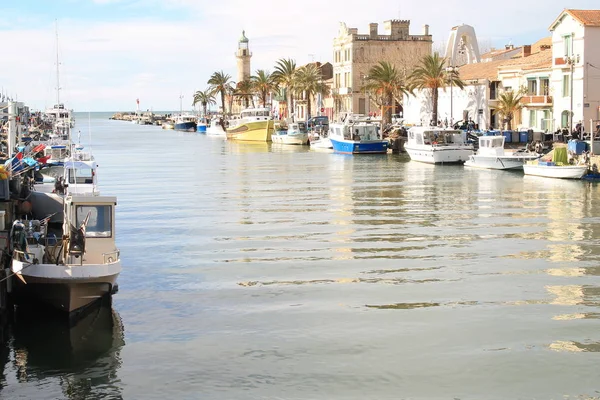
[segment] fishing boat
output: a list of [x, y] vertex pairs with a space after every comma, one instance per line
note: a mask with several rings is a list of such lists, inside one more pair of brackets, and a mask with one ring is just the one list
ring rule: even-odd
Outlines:
[[228, 140], [248, 141], [257, 142], [271, 142], [274, 129], [274, 122], [272, 119], [270, 111], [268, 108], [249, 108], [242, 111], [240, 115], [240, 118], [235, 125], [233, 125], [226, 129], [226, 136]]
[[341, 123], [332, 123], [329, 127], [329, 136], [334, 152], [346, 154], [378, 154], [387, 153], [389, 141], [382, 139], [379, 127], [368, 118], [354, 115], [347, 115]]
[[167, 120], [163, 121], [161, 125], [162, 129], [171, 130], [175, 129], [174, 128], [174, 121], [171, 119], [165, 119]]
[[13, 292], [16, 303], [42, 303], [53, 307], [70, 315], [77, 313], [103, 297], [115, 291], [117, 278], [121, 271], [120, 252], [115, 243], [115, 216], [116, 196], [104, 196], [67, 195], [64, 199], [64, 219], [62, 225], [53, 226], [46, 220], [15, 220], [10, 231], [10, 253], [12, 258], [11, 269], [18, 279], [14, 279]]
[[405, 149], [413, 161], [435, 164], [450, 163], [462, 163], [469, 159], [474, 153], [473, 145], [466, 142], [466, 133], [462, 131], [438, 127], [426, 126], [420, 126], [418, 127], [411, 127], [408, 131], [408, 137]]
[[528, 162], [523, 165], [524, 175], [530, 175], [550, 178], [567, 179], [580, 179], [589, 172], [589, 168], [586, 156], [573, 160], [574, 164], [569, 163], [566, 145], [556, 144], [550, 155], [545, 156], [541, 159]]
[[540, 158], [540, 154], [517, 151], [512, 153], [507, 153], [504, 148], [505, 140], [505, 136], [481, 136], [478, 138], [479, 146], [476, 154], [470, 155], [463, 165], [470, 167], [487, 169], [508, 170], [512, 169], [515, 170], [523, 169], [523, 163]]
[[195, 132], [197, 128], [197, 116], [190, 114], [180, 114], [175, 117], [174, 124], [174, 130], [190, 132]]
[[202, 133], [206, 133], [208, 124], [206, 118], [198, 118], [197, 121], [197, 132]]
[[308, 134], [305, 122], [300, 122], [296, 123], [292, 123], [288, 124], [287, 128], [282, 128], [275, 130], [272, 136], [272, 142], [277, 143], [291, 145], [304, 145], [308, 143]]

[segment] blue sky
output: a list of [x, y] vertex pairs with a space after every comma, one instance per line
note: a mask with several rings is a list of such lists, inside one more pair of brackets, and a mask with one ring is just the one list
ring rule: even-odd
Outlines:
[[253, 54], [252, 69], [271, 69], [278, 58], [294, 58], [299, 65], [312, 61], [332, 61], [332, 42], [341, 21], [366, 33], [370, 22], [378, 22], [381, 27], [384, 20], [398, 18], [411, 20], [411, 33], [420, 34], [427, 23], [434, 38], [434, 49], [442, 49], [453, 26], [463, 23], [473, 25], [482, 47], [528, 44], [549, 35], [548, 28], [563, 8], [594, 9], [599, 8], [597, 0], [545, 1], [542, 8], [532, 1], [506, 0], [501, 4], [474, 0], [432, 0], [428, 2], [373, 0], [367, 2], [352, 0], [261, 0], [59, 0], [5, 0], [0, 3], [0, 31], [5, 47], [0, 68], [0, 85], [3, 91], [36, 109], [43, 109], [54, 104], [56, 97], [56, 48], [55, 19], [58, 24], [61, 101], [77, 111], [134, 111], [138, 97], [141, 109], [178, 110], [180, 93], [185, 108], [189, 109], [193, 92], [204, 88], [212, 72], [222, 70], [236, 78], [235, 52], [242, 29], [246, 31]]

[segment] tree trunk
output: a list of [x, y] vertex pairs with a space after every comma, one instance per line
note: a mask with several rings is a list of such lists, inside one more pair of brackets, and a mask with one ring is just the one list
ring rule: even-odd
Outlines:
[[205, 101], [203, 104], [202, 102], [203, 110], [203, 116], [206, 116], [207, 110], [207, 104]]
[[433, 108], [432, 113], [433, 125], [436, 126], [438, 125], [438, 88], [433, 88], [432, 91]]
[[294, 121], [295, 121], [294, 104], [294, 97], [290, 89], [290, 113], [293, 113], [294, 115]]
[[310, 118], [311, 116], [311, 97], [312, 97], [310, 93], [307, 93], [307, 114], [306, 119]]
[[221, 94], [222, 110], [223, 115], [226, 115], [225, 102], [225, 90], [221, 90], [220, 93]]

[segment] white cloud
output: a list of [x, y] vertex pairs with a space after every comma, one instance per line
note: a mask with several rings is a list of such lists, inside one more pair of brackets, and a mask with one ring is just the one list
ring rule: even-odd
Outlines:
[[[217, 3], [205, 0], [131, 0], [123, 2], [129, 11], [139, 9], [139, 16], [126, 21], [90, 21], [61, 19], [59, 23], [62, 93], [64, 101], [77, 110], [131, 110], [135, 108], [135, 99], [140, 98], [142, 108], [165, 109], [178, 109], [180, 92], [190, 100], [193, 90], [204, 89], [211, 72], [223, 70], [235, 78], [235, 50], [242, 30], [246, 31], [253, 54], [252, 71], [262, 68], [271, 70], [276, 59], [291, 57], [301, 64], [314, 60], [331, 61], [332, 41], [341, 20], [365, 33], [370, 22], [379, 22], [381, 32], [383, 20], [398, 18], [411, 19], [411, 33], [421, 33], [424, 24], [429, 24], [437, 48], [446, 41], [451, 27], [461, 23], [473, 24], [480, 39], [498, 45], [508, 43], [525, 44], [550, 34], [546, 29], [563, 8], [563, 2], [548, 0], [542, 8], [516, 0], [505, 0], [501, 7], [473, 0], [454, 1], [448, 0], [428, 3], [373, 0], [366, 2], [353, 0], [305, 1], [269, 0], [260, 1], [222, 0]], [[0, 83], [7, 90], [34, 107], [41, 108], [54, 103], [55, 67], [54, 18], [35, 15], [29, 17], [39, 28], [19, 29], [3, 11], [4, 19], [0, 19], [0, 28], [8, 57], [0, 65], [0, 76], [7, 80]], [[166, 18], [144, 18], [145, 10], [168, 7], [168, 15], [179, 13], [187, 17], [183, 21], [172, 21]], [[571, 1], [570, 8], [593, 9], [596, 1]], [[120, 0], [89, 0], [109, 7]]]

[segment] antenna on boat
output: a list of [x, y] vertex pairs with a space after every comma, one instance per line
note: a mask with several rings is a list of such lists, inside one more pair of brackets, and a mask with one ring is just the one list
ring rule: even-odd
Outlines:
[[60, 63], [59, 62], [58, 31], [57, 19], [55, 19], [55, 25], [56, 47], [56, 81], [57, 85], [56, 90], [56, 105], [60, 104], [60, 92], [61, 88], [60, 88], [59, 67]]

